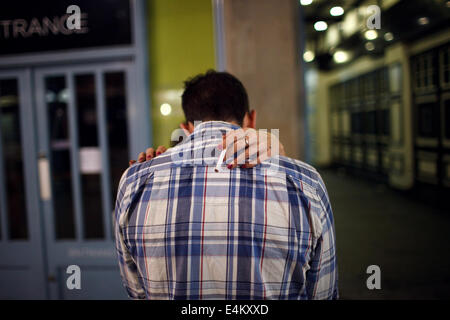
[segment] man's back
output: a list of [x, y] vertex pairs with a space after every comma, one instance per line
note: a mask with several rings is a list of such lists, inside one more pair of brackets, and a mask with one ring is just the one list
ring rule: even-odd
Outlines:
[[324, 299], [337, 298], [337, 274], [333, 218], [324, 184], [315, 169], [299, 161], [283, 157], [275, 157], [252, 169], [242, 169], [214, 171], [217, 155], [214, 150], [222, 140], [222, 134], [237, 127], [225, 122], [206, 122], [197, 126], [186, 142], [149, 161], [129, 168], [123, 176], [119, 188], [116, 206], [116, 243], [123, 280], [130, 297], [152, 299]]

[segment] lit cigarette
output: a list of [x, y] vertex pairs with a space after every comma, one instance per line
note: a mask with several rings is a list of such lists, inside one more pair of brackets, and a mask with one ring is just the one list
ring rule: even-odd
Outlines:
[[224, 149], [219, 156], [215, 169], [215, 172], [219, 172], [225, 156], [226, 154], [226, 149]]

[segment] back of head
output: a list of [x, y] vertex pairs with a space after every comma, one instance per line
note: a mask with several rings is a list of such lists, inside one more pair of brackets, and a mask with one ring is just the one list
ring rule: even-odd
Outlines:
[[194, 123], [194, 121], [209, 121], [213, 120], [220, 121], [235, 122], [242, 126], [242, 122], [246, 113], [249, 109], [248, 95], [242, 83], [234, 76], [226, 72], [218, 72], [211, 70], [204, 74], [200, 74], [190, 79], [185, 82], [185, 89], [182, 98], [182, 106], [187, 121]]

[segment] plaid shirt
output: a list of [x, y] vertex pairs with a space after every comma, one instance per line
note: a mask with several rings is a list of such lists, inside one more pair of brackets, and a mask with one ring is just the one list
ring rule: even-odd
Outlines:
[[315, 169], [300, 161], [280, 156], [274, 157], [251, 169], [238, 169], [228, 170], [225, 166], [219, 173], [214, 170], [219, 153], [216, 147], [222, 140], [222, 134], [239, 127], [225, 122], [212, 121], [199, 124], [184, 142], [147, 162], [136, 164], [126, 170], [120, 182], [115, 211], [116, 246], [123, 283], [130, 297], [138, 299], [331, 299], [338, 298], [336, 254], [333, 215], [324, 183]]

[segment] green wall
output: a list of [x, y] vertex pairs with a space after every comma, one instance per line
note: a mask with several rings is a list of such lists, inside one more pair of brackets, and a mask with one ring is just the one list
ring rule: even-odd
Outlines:
[[[178, 128], [180, 122], [184, 121], [184, 116], [181, 107], [181, 95], [183, 87], [183, 83], [187, 78], [215, 67], [213, 29], [212, 5], [211, 0], [148, 0], [147, 7], [147, 16], [150, 88], [152, 106], [153, 138], [154, 146], [163, 145], [170, 146], [170, 136], [173, 130]], [[171, 115], [163, 116], [159, 110], [162, 103], [169, 103], [172, 108]]]

